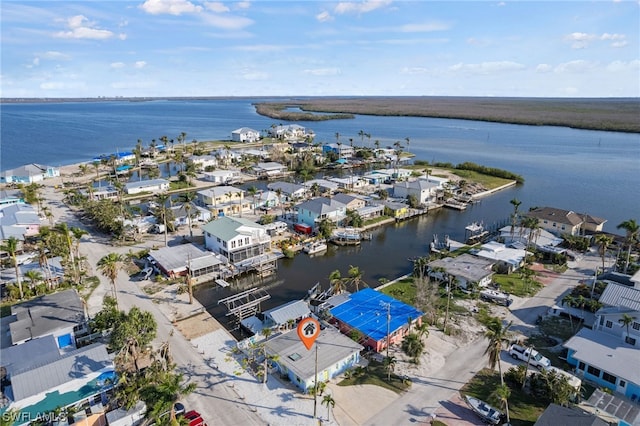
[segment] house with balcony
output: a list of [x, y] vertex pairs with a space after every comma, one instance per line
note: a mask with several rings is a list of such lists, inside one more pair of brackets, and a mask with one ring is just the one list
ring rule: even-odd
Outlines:
[[231, 132], [231, 137], [232, 141], [236, 142], [247, 143], [252, 143], [260, 140], [261, 136], [259, 131], [246, 127], [242, 127]]
[[355, 154], [355, 149], [351, 146], [347, 144], [330, 143], [322, 145], [322, 151], [323, 155], [334, 154], [340, 159], [345, 159], [352, 158]]
[[215, 216], [222, 216], [239, 215], [243, 212], [251, 210], [251, 203], [245, 199], [243, 190], [232, 186], [223, 185], [198, 191], [196, 194], [198, 204], [210, 209]]
[[272, 179], [283, 176], [287, 173], [287, 166], [280, 163], [274, 162], [258, 162], [253, 166], [253, 170], [259, 179]]
[[60, 169], [55, 167], [33, 163], [13, 169], [0, 172], [0, 183], [21, 183], [28, 184], [45, 180], [43, 179], [58, 177], [60, 176]]
[[288, 182], [278, 181], [267, 184], [268, 189], [277, 193], [279, 192], [282, 197], [281, 202], [294, 202], [306, 198], [309, 192], [305, 186]]
[[310, 129], [306, 128], [297, 124], [289, 124], [287, 125], [282, 125], [272, 126], [268, 131], [270, 135], [274, 138], [279, 139], [290, 141], [303, 140], [309, 137], [314, 137], [314, 132]]
[[346, 218], [347, 205], [332, 198], [324, 197], [319, 197], [301, 203], [296, 206], [298, 214], [298, 222], [309, 226], [315, 229], [320, 221], [326, 219], [337, 224]]
[[193, 244], [179, 244], [181, 245], [163, 247], [159, 249], [149, 251], [149, 257], [152, 264], [165, 275], [171, 278], [189, 275], [193, 278], [197, 278], [203, 276], [218, 277], [226, 262], [218, 256]]
[[440, 281], [445, 281], [450, 277], [454, 286], [458, 286], [464, 289], [470, 289], [470, 287], [482, 288], [487, 286], [491, 283], [493, 274], [492, 268], [495, 262], [465, 253], [456, 257], [447, 257], [435, 260], [428, 263], [428, 275]]
[[170, 187], [169, 181], [165, 179], [151, 179], [149, 180], [144, 180], [140, 181], [128, 182], [124, 185], [125, 192], [130, 195], [145, 193], [157, 194], [168, 191]]
[[202, 227], [205, 239], [205, 247], [209, 250], [222, 255], [235, 264], [242, 262], [248, 259], [259, 257], [270, 251], [271, 239], [264, 226], [243, 218], [225, 216], [217, 219], [206, 224]]
[[18, 190], [0, 190], [0, 208], [8, 205], [17, 204], [25, 204], [23, 197], [22, 191]]
[[550, 207], [539, 207], [524, 213], [523, 216], [537, 218], [539, 226], [555, 235], [560, 236], [564, 234], [575, 235], [586, 232], [601, 232], [606, 219], [599, 218], [586, 214]]
[[91, 189], [83, 189], [79, 192], [84, 196], [86, 196], [89, 200], [96, 201], [104, 199], [118, 200], [118, 191], [116, 187], [111, 185], [99, 186], [92, 185]]
[[412, 196], [422, 205], [426, 205], [436, 202], [437, 192], [441, 186], [437, 183], [431, 182], [425, 179], [418, 179], [416, 180], [405, 180], [397, 182], [393, 185], [393, 197], [398, 198], [407, 199], [407, 197]]
[[495, 241], [491, 241], [481, 245], [479, 249], [472, 249], [469, 253], [486, 260], [493, 262], [497, 269], [501, 273], [505, 273], [509, 274], [520, 269], [523, 265], [527, 252], [524, 247], [516, 246], [509, 246]]
[[218, 156], [214, 155], [206, 155], [202, 156], [193, 156], [189, 157], [189, 161], [195, 165], [197, 170], [202, 171], [206, 170], [208, 168], [214, 168], [218, 166], [220, 162]]

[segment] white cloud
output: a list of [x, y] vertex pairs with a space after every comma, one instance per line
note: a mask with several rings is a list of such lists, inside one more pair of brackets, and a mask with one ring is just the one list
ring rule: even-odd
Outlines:
[[91, 27], [96, 24], [91, 23], [84, 15], [77, 15], [67, 19], [67, 25], [70, 30], [68, 31], [61, 31], [53, 35], [58, 38], [91, 39], [101, 40], [110, 38], [114, 36], [114, 33], [108, 30], [103, 30]]
[[626, 38], [625, 35], [619, 34], [613, 34], [605, 33], [600, 36], [601, 41], [602, 40], [622, 40]]
[[147, 62], [145, 61], [136, 61], [134, 64], [134, 68], [140, 69], [145, 67], [147, 64]]
[[115, 62], [110, 64], [110, 67], [114, 69], [120, 69], [125, 67], [125, 64], [122, 62]]
[[505, 71], [518, 71], [526, 68], [524, 65], [515, 62], [507, 61], [497, 61], [493, 62], [486, 62], [475, 64], [469, 64], [459, 63], [448, 68], [452, 71], [458, 71], [467, 72], [475, 74], [487, 74]]
[[160, 14], [169, 14], [178, 16], [184, 13], [200, 13], [203, 8], [185, 0], [147, 0], [139, 7], [147, 13], [155, 15]]
[[125, 40], [127, 39], [127, 35], [124, 33], [120, 33], [118, 36], [119, 39], [124, 41]]
[[385, 6], [391, 4], [391, 0], [381, 0], [377, 1], [373, 0], [366, 0], [361, 2], [342, 2], [337, 4], [334, 10], [334, 13], [339, 14], [355, 13], [356, 14], [367, 13]]
[[316, 15], [316, 19], [320, 22], [327, 22], [333, 20], [333, 18], [328, 11], [324, 11]]
[[581, 73], [593, 68], [597, 65], [595, 63], [584, 60], [575, 60], [559, 64], [554, 70], [555, 72], [562, 73]]
[[401, 74], [424, 74], [430, 71], [426, 68], [422, 67], [405, 67], [400, 70]]
[[40, 59], [39, 57], [35, 57], [32, 62], [32, 65], [37, 67], [38, 66], [40, 65]]
[[246, 71], [242, 71], [242, 77], [246, 80], [267, 80], [269, 77], [268, 73], [262, 71], [248, 70], [244, 70]]
[[440, 22], [429, 22], [431, 23], [413, 24], [406, 24], [400, 27], [400, 31], [405, 33], [424, 32], [442, 31], [450, 29], [451, 25]]
[[621, 71], [638, 70], [640, 69], [640, 60], [633, 60], [628, 62], [624, 61], [614, 61], [610, 63], [605, 67], [609, 71], [617, 72]]
[[231, 10], [221, 2], [205, 2], [205, 8], [210, 11], [218, 13], [223, 13], [228, 12]]
[[334, 68], [325, 68], [311, 69], [307, 69], [303, 71], [306, 74], [308, 74], [316, 76], [333, 76], [342, 74], [340, 68]]
[[617, 41], [612, 43], [611, 46], [615, 48], [620, 48], [625, 46], [629, 43], [625, 40], [621, 41]]
[[39, 87], [44, 90], [60, 91], [61, 90], [76, 90], [85, 88], [85, 84], [82, 82], [53, 82], [49, 82], [41, 83]]
[[252, 4], [248, 1], [240, 1], [234, 4], [234, 6], [238, 9], [249, 9], [251, 5]]
[[255, 22], [250, 19], [245, 17], [226, 15], [223, 16], [216, 14], [209, 13], [202, 15], [203, 20], [210, 25], [220, 28], [228, 30], [237, 30], [242, 29], [253, 24]]
[[552, 71], [552, 66], [548, 64], [538, 64], [536, 68], [536, 72], [541, 73], [546, 73]]
[[70, 56], [66, 54], [56, 51], [48, 51], [43, 54], [40, 56], [46, 59], [53, 60], [69, 60]]
[[565, 36], [565, 40], [571, 43], [571, 47], [575, 49], [581, 49], [587, 47], [590, 42], [596, 39], [596, 36], [591, 34], [575, 32]]

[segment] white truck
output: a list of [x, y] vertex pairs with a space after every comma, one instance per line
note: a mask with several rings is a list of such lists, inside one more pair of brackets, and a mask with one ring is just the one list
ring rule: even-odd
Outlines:
[[528, 347], [524, 347], [517, 344], [512, 344], [509, 348], [508, 352], [512, 358], [526, 362], [528, 361], [530, 365], [535, 367], [541, 370], [546, 369], [551, 366], [550, 360], [542, 355], [534, 349]]

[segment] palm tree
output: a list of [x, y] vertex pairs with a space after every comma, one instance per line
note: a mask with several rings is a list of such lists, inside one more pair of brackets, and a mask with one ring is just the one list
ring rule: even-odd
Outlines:
[[[501, 387], [505, 387], [504, 379], [501, 367], [501, 361], [500, 357], [503, 349], [503, 343], [508, 343], [511, 338], [511, 333], [509, 329], [513, 323], [511, 320], [505, 327], [503, 324], [501, 319], [495, 317], [490, 319], [485, 336], [489, 339], [489, 343], [484, 353], [489, 356], [489, 367], [494, 370], [497, 363], [501, 383]], [[507, 418], [507, 423], [509, 423], [508, 395], [503, 399]]]
[[616, 229], [623, 229], [626, 231], [626, 235], [627, 253], [624, 272], [626, 274], [628, 270], [631, 252], [632, 247], [637, 240], [640, 229], [640, 227], [635, 219], [630, 219], [623, 222], [618, 225]]
[[345, 291], [346, 287], [343, 279], [339, 270], [334, 270], [329, 276], [329, 281], [332, 291], [333, 295], [339, 294]]
[[416, 326], [415, 329], [421, 339], [424, 338], [428, 338], [429, 336], [429, 327], [427, 323], [426, 322], [422, 322], [422, 323]]
[[349, 268], [348, 272], [349, 280], [355, 286], [356, 290], [356, 292], [360, 290], [359, 289], [360, 284], [362, 284], [366, 285], [363, 280], [362, 282], [363, 271], [361, 271], [359, 267], [350, 265]]
[[12, 260], [12, 262], [15, 268], [16, 279], [16, 283], [18, 287], [20, 295], [20, 299], [24, 299], [24, 294], [21, 281], [20, 280], [20, 273], [16, 255], [17, 255], [19, 241], [16, 237], [10, 236], [4, 244], [0, 245], [0, 250], [8, 253]]
[[43, 277], [41, 273], [36, 270], [32, 269], [25, 272], [24, 277], [29, 280], [30, 285], [29, 285], [32, 289], [36, 286], [38, 282], [42, 281]]
[[391, 374], [395, 369], [396, 363], [397, 361], [395, 357], [391, 356], [388, 356], [384, 358], [384, 367], [387, 372], [387, 379], [390, 383], [391, 379]]
[[490, 400], [497, 401], [501, 407], [501, 408], [505, 409], [507, 419], [506, 424], [510, 424], [508, 401], [508, 399], [511, 395], [511, 391], [508, 385], [504, 384], [499, 385], [490, 396]]
[[627, 338], [629, 338], [630, 333], [629, 332], [629, 326], [633, 323], [636, 318], [626, 313], [623, 313], [621, 318], [617, 321], [622, 325], [620, 326], [626, 327]]
[[253, 201], [253, 212], [255, 216], [256, 206], [256, 198], [258, 193], [258, 189], [254, 186], [251, 186], [251, 187], [247, 189], [247, 193], [252, 197]]
[[605, 261], [606, 251], [608, 247], [613, 241], [613, 237], [603, 233], [596, 235], [595, 240], [599, 247], [599, 253], [602, 259], [602, 268], [603, 274], [605, 269]]
[[113, 296], [116, 303], [116, 308], [118, 302], [117, 297], [117, 293], [116, 282], [119, 271], [123, 266], [123, 258], [120, 254], [111, 252], [100, 259], [97, 265], [98, 269], [101, 273], [104, 276], [110, 280], [112, 287]]
[[409, 137], [405, 137], [405, 139], [407, 147], [407, 152], [409, 152], [410, 140], [410, 138]]
[[416, 333], [409, 333], [403, 340], [401, 346], [405, 354], [412, 358], [412, 360], [415, 364], [419, 364], [419, 359], [422, 354], [424, 350], [424, 343]]
[[331, 409], [336, 406], [335, 405], [335, 401], [333, 397], [329, 394], [325, 394], [321, 403], [321, 404], [327, 406], [328, 411], [328, 415], [327, 420], [330, 421], [330, 417]]
[[166, 205], [167, 200], [171, 197], [166, 193], [158, 193], [155, 198], [158, 205], [157, 209], [157, 213], [160, 220], [162, 220], [164, 227], [164, 238], [165, 248], [168, 244], [168, 235], [167, 222], [168, 208]]
[[512, 219], [511, 224], [511, 238], [513, 241], [513, 236], [515, 227], [517, 223], [518, 217], [518, 208], [523, 203], [516, 198], [513, 198], [510, 202], [514, 207], [514, 211], [511, 218]]
[[540, 230], [539, 219], [535, 217], [526, 217], [523, 221], [522, 226], [529, 230], [527, 241], [527, 247], [531, 246], [532, 241], [537, 240], [537, 236], [539, 235]]
[[[562, 300], [562, 304], [563, 306], [567, 305], [570, 308], [576, 305], [577, 302], [575, 297], [570, 293], [569, 292]], [[573, 320], [572, 316], [571, 309], [567, 310], [569, 316], [571, 328], [573, 331], [574, 326], [573, 325]]]
[[196, 199], [197, 195], [195, 192], [189, 191], [184, 193], [179, 196], [180, 201], [183, 203], [184, 208], [187, 215], [190, 237], [193, 237], [191, 208], [193, 208], [192, 201]]

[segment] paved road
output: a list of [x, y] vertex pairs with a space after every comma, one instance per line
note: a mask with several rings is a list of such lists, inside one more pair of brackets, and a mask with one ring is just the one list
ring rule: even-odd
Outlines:
[[[203, 357], [179, 332], [173, 333], [173, 326], [159, 308], [125, 272], [120, 271], [117, 281], [118, 300], [120, 309], [127, 311], [134, 306], [152, 313], [158, 324], [158, 334], [153, 344], [157, 347], [169, 338], [174, 360], [189, 381], [198, 383], [197, 389], [184, 399], [187, 408], [198, 410], [209, 425], [262, 425], [266, 424], [244, 401], [240, 400], [233, 389], [219, 383], [219, 379]], [[126, 253], [131, 249], [135, 251], [144, 248], [132, 246], [120, 247], [110, 245], [107, 239], [92, 235], [83, 236], [80, 246], [81, 254], [87, 256], [88, 263], [93, 269], [100, 258], [111, 252]], [[63, 195], [47, 185], [43, 194], [47, 201], [57, 222], [66, 222], [68, 226], [86, 228], [62, 201]], [[111, 286], [107, 279], [94, 271], [101, 282], [87, 302], [90, 315], [93, 315], [101, 309], [104, 294], [110, 294]]]

